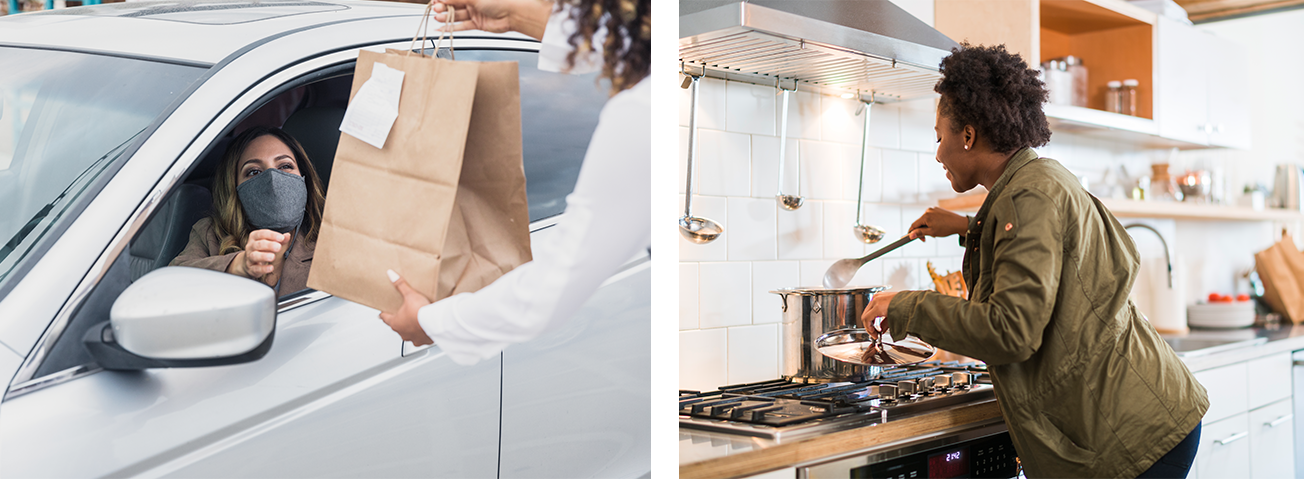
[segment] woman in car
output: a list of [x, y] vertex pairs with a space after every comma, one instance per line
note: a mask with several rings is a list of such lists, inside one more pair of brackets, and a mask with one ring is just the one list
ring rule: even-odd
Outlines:
[[301, 145], [292, 136], [277, 128], [253, 127], [236, 136], [226, 151], [214, 177], [212, 215], [197, 222], [192, 229], [187, 246], [170, 264], [222, 271], [256, 280], [275, 288], [279, 297], [305, 289], [316, 240], [320, 229], [325, 201], [321, 181]]
[[[533, 261], [512, 270], [478, 292], [457, 295], [432, 304], [391, 270], [390, 278], [405, 298], [399, 311], [382, 313], [381, 318], [404, 339], [419, 345], [435, 343], [458, 364], [470, 364], [498, 355], [507, 345], [528, 341], [569, 318], [621, 265], [649, 247], [650, 237], [650, 83], [647, 78], [650, 64], [650, 0], [560, 0], [556, 3], [537, 0], [435, 0], [436, 20], [452, 24], [452, 30], [516, 31], [540, 40], [539, 69], [577, 73], [597, 71], [610, 83], [612, 96], [604, 105], [573, 191], [567, 198], [566, 212], [546, 241], [533, 242]], [[456, 18], [449, 18], [448, 7], [453, 7]]]
[[1206, 391], [1128, 299], [1140, 260], [1133, 241], [1112, 214], [1062, 165], [1031, 150], [1051, 139], [1042, 106], [1048, 95], [1037, 73], [1002, 46], [986, 47], [963, 44], [942, 61], [936, 127], [938, 142], [936, 157], [957, 193], [983, 185], [989, 194], [976, 215], [967, 218], [933, 207], [911, 225], [910, 237], [959, 235], [964, 250], [963, 273], [971, 288], [968, 300], [924, 290], [876, 294], [861, 319], [873, 332], [890, 331], [895, 338], [911, 332], [941, 349], [986, 361], [1019, 458], [1029, 477], [1185, 477], [1195, 456], [1202, 418], [1209, 405]]

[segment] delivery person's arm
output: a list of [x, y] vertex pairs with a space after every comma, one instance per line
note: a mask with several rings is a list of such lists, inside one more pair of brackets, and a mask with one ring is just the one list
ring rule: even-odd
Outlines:
[[993, 251], [981, 254], [993, 254], [992, 279], [994, 292], [982, 302], [971, 301], [930, 291], [904, 291], [881, 300], [876, 297], [865, 316], [876, 315], [871, 310], [882, 311], [882, 300], [887, 300], [885, 325], [893, 334], [902, 331], [914, 334], [938, 348], [982, 360], [990, 364], [1002, 364], [1026, 360], [1040, 347], [1043, 333], [1054, 308], [1062, 264], [1061, 221], [1057, 209], [1045, 207], [1054, 203], [1041, 193], [1030, 190], [1006, 191], [993, 207], [988, 219], [996, 222]]

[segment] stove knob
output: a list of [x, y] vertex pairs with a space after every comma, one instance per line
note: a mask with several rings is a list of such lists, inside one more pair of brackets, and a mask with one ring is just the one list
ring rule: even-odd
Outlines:
[[968, 386], [970, 381], [970, 377], [968, 373], [964, 372], [956, 372], [951, 375], [951, 381], [954, 386], [962, 388]]
[[941, 375], [931, 378], [931, 379], [935, 388], [942, 389], [949, 388], [950, 384], [951, 377], [946, 375]]
[[871, 386], [871, 393], [879, 395], [881, 399], [887, 400], [891, 400], [895, 398], [897, 394], [897, 386], [892, 385]]
[[900, 396], [907, 396], [911, 395], [915, 393], [917, 384], [913, 381], [906, 380], [904, 381], [898, 381], [897, 387]]

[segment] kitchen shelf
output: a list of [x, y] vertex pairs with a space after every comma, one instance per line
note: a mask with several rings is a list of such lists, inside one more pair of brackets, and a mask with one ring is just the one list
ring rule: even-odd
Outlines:
[[[1173, 202], [1124, 200], [1102, 198], [1101, 202], [1118, 218], [1166, 218], [1188, 220], [1227, 221], [1304, 221], [1304, 213], [1279, 209], [1254, 210], [1250, 208]], [[986, 196], [984, 193], [939, 200], [938, 207], [959, 212], [977, 212]]]
[[1046, 103], [1043, 109], [1053, 132], [1064, 132], [1094, 138], [1108, 140], [1115, 143], [1150, 149], [1164, 149], [1176, 147], [1180, 149], [1205, 148], [1204, 145], [1175, 140], [1158, 136], [1158, 126], [1154, 120], [1088, 108]]

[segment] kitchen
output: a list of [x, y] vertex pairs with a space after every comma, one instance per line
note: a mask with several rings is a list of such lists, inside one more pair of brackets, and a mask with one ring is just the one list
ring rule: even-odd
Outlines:
[[[1193, 477], [1273, 477], [1294, 469], [1291, 351], [1304, 349], [1304, 330], [1281, 318], [1279, 328], [1192, 329], [1187, 326], [1187, 307], [1202, 307], [1210, 295], [1257, 294], [1245, 275], [1255, 267], [1255, 254], [1277, 243], [1282, 230], [1299, 239], [1304, 214], [1270, 207], [1277, 165], [1304, 162], [1304, 148], [1295, 132], [1304, 124], [1304, 97], [1289, 85], [1304, 69], [1282, 61], [1303, 36], [1304, 12], [1294, 10], [1189, 26], [1170, 5], [1155, 12], [1119, 0], [981, 2], [993, 11], [972, 11], [974, 2], [895, 1], [902, 13], [958, 42], [997, 43], [1040, 60], [1079, 54], [1094, 86], [1086, 107], [1047, 104], [1053, 139], [1037, 153], [1061, 162], [1126, 225], [1142, 224], [1154, 229], [1130, 228], [1143, 262], [1132, 298], [1178, 350], [1192, 349], [1183, 361], [1209, 391], [1210, 402]], [[775, 290], [819, 285], [832, 262], [874, 252], [899, 236], [931, 205], [972, 215], [982, 201], [953, 193], [935, 156], [936, 94], [901, 100], [823, 83], [767, 79], [732, 71], [726, 81], [709, 61], [706, 76], [698, 80], [692, 215], [716, 221], [724, 232], [709, 243], [680, 242], [680, 390], [707, 392], [725, 386], [778, 380], [785, 375], [784, 304]], [[685, 477], [791, 477], [846, 476], [820, 467], [843, 463], [841, 472], [906, 457], [905, 448], [930, 420], [937, 432], [974, 425], [930, 447], [959, 446], [973, 430], [1002, 428], [979, 365], [937, 364], [957, 382], [911, 407], [940, 402], [937, 414], [907, 411], [904, 403], [869, 411], [869, 416], [829, 430], [812, 427], [746, 434], [704, 430], [680, 414], [680, 473]], [[889, 291], [935, 288], [929, 265], [940, 277], [959, 270], [964, 251], [954, 238], [911, 243], [863, 266], [850, 285], [890, 285]], [[715, 31], [697, 11], [681, 2], [681, 71], [701, 76], [701, 64], [691, 57], [693, 36]], [[693, 98], [690, 80], [680, 100], [680, 208], [686, 206]], [[1108, 81], [1138, 79], [1136, 117], [1104, 112]], [[1161, 200], [1187, 177], [1208, 188], [1185, 202]], [[852, 232], [855, 224], [878, 226], [888, 241], [865, 245]], [[789, 211], [774, 202], [777, 194], [803, 197], [801, 207]], [[971, 21], [984, 15], [1000, 17], [990, 22]], [[863, 109], [856, 96], [876, 103]], [[1173, 287], [1166, 281], [1172, 263]]]

